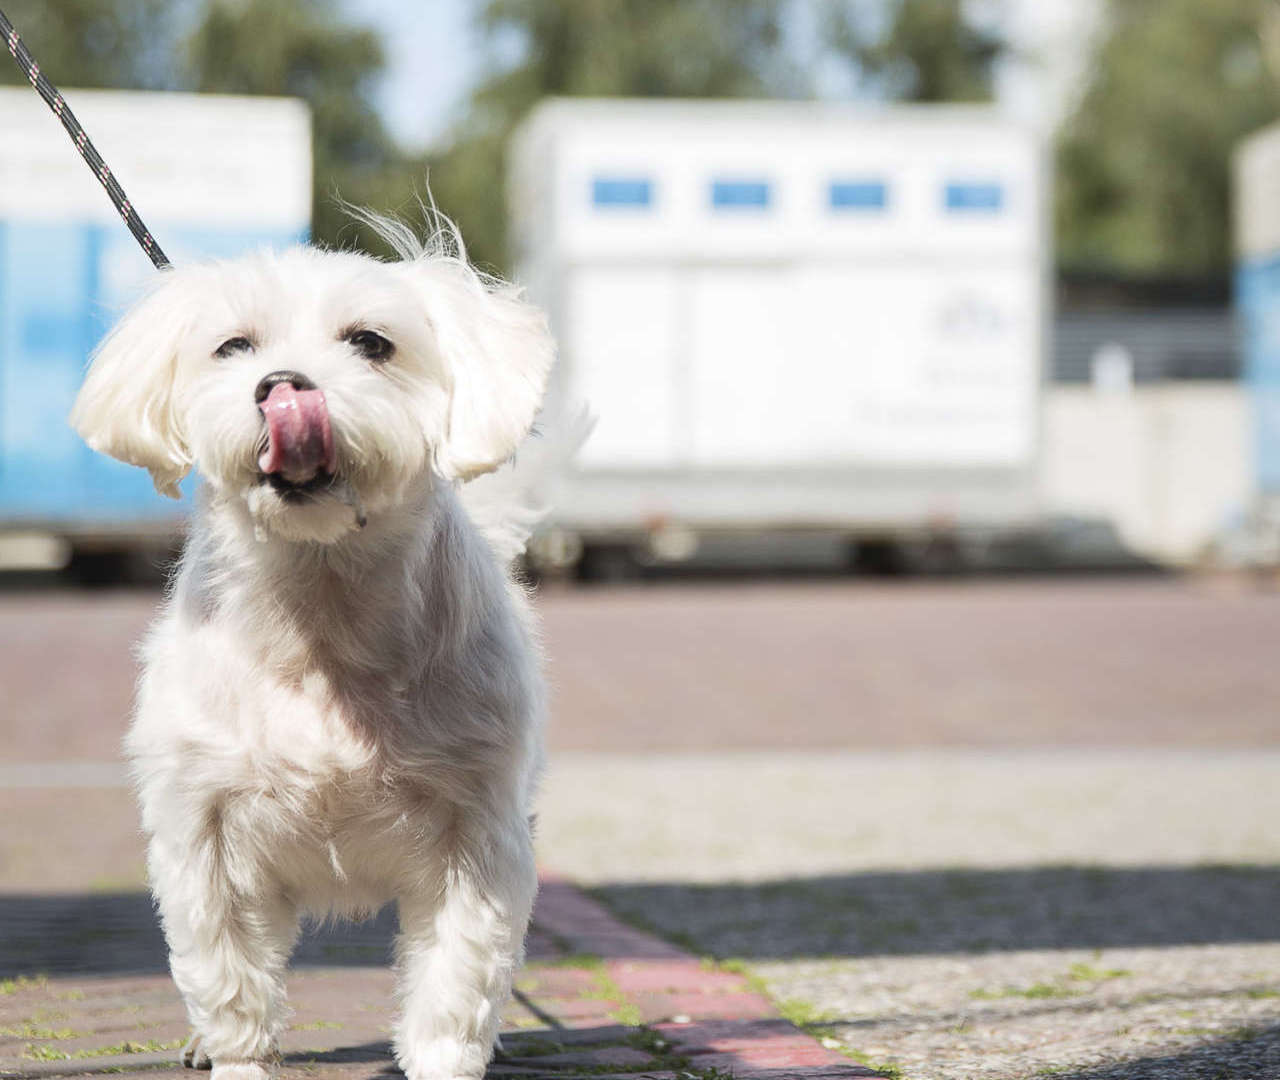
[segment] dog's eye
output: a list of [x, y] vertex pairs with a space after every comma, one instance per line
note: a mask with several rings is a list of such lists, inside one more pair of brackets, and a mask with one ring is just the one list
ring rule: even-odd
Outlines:
[[227, 358], [235, 354], [253, 350], [253, 344], [249, 339], [243, 336], [237, 336], [224, 341], [215, 351], [214, 355], [219, 358]]
[[386, 361], [392, 354], [395, 347], [390, 340], [375, 331], [369, 330], [357, 330], [347, 334], [344, 339], [365, 358], [374, 362]]

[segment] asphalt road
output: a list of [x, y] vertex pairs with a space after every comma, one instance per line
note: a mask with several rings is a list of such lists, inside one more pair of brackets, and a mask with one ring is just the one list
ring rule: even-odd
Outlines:
[[[539, 598], [554, 695], [551, 750], [643, 750], [877, 748], [928, 746], [1255, 746], [1275, 744], [1280, 736], [1280, 594], [1235, 579], [1079, 579], [994, 582], [679, 584], [630, 588], [545, 591]], [[126, 721], [134, 676], [133, 650], [159, 600], [156, 592], [50, 590], [0, 593], [0, 736], [8, 762], [114, 760]]]

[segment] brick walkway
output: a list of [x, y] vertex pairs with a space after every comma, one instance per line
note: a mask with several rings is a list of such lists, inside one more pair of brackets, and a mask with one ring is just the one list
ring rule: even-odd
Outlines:
[[[529, 959], [504, 1020], [504, 1051], [490, 1068], [489, 1077], [613, 1077], [712, 1080], [731, 1074], [737, 1078], [831, 1080], [879, 1075], [825, 1048], [778, 1016], [770, 1003], [737, 974], [716, 969], [663, 941], [623, 924], [563, 879], [545, 879], [529, 940]], [[143, 1074], [148, 1078], [183, 1077], [175, 1056], [187, 1033], [180, 1001], [164, 969], [164, 948], [148, 899], [143, 893], [0, 897], [0, 1077], [29, 1077]], [[399, 1076], [388, 1046], [393, 984], [385, 963], [395, 922], [387, 912], [371, 923], [307, 933], [299, 945], [289, 986], [294, 1018], [283, 1041], [282, 1078], [358, 1078]]]
[[[1255, 747], [1275, 744], [1280, 678], [1274, 644], [1280, 637], [1280, 595], [1233, 579], [914, 580], [891, 586], [850, 581], [658, 586], [632, 589], [544, 590], [537, 597], [553, 690], [550, 750], [691, 750], [932, 746], [1152, 746]], [[115, 761], [134, 689], [134, 647], [155, 612], [156, 591], [0, 593], [0, 741], [10, 762]]]

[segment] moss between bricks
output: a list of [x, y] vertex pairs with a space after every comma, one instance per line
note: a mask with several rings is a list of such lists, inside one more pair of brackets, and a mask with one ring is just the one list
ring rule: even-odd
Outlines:
[[89, 1034], [69, 1028], [57, 1028], [43, 1027], [29, 1021], [25, 1021], [19, 1025], [7, 1026], [0, 1026], [0, 1036], [42, 1040], [59, 1040], [81, 1037]]
[[581, 991], [579, 996], [584, 999], [593, 1000], [600, 1000], [617, 1003], [617, 1007], [606, 1014], [621, 1024], [631, 1027], [638, 1027], [642, 1022], [642, 1015], [638, 1007], [626, 1000], [626, 996], [616, 982], [609, 974], [601, 959], [596, 956], [590, 965], [579, 964], [574, 966], [584, 966], [593, 971], [593, 985]]
[[183, 1039], [163, 1043], [153, 1040], [142, 1042], [125, 1041], [119, 1044], [94, 1048], [87, 1048], [69, 1052], [48, 1045], [28, 1043], [24, 1048], [22, 1056], [32, 1060], [48, 1061], [77, 1060], [136, 1053], [155, 1052], [179, 1049], [184, 1043]]
[[24, 991], [48, 988], [48, 976], [41, 974], [36, 975], [21, 975], [11, 978], [0, 980], [0, 996], [9, 996]]
[[663, 1072], [674, 1072], [701, 1080], [719, 1080], [730, 1075], [713, 1069], [706, 1070], [690, 1069], [689, 1057], [673, 1053], [670, 1043], [657, 1032], [644, 1026], [637, 1026], [621, 1040], [604, 1040], [588, 1042], [560, 1042], [550, 1035], [522, 1036], [510, 1038], [510, 1047], [494, 1055], [497, 1061], [516, 1061], [576, 1052], [586, 1053], [623, 1046], [649, 1054], [653, 1061], [631, 1065], [584, 1065], [567, 1063], [547, 1068], [549, 1072], [582, 1075]]
[[603, 968], [604, 964], [603, 958], [596, 954], [588, 953], [572, 953], [544, 962], [544, 966], [588, 970], [597, 970]]
[[[51, 989], [48, 976], [42, 973], [18, 975], [0, 980], [0, 997], [13, 995], [25, 992], [47, 990]], [[76, 1001], [84, 999], [84, 992], [76, 988], [52, 992], [56, 999], [66, 1001]]]
[[[825, 1046], [875, 1071], [888, 1080], [906, 1080], [898, 1065], [872, 1061], [868, 1055], [848, 1046], [832, 1036], [833, 1019], [801, 999], [779, 1000], [770, 992], [766, 982], [752, 971], [745, 960], [734, 957], [721, 959], [711, 955], [690, 935], [662, 928], [630, 910], [622, 910], [612, 903], [606, 890], [598, 888], [587, 890], [592, 897], [622, 921], [654, 936], [671, 942], [698, 956], [704, 968], [732, 973], [743, 977], [750, 989], [771, 1000], [782, 1016], [802, 1031], [819, 1040]], [[786, 889], [788, 885], [778, 884], [763, 888]], [[699, 1074], [706, 1080], [716, 1080], [714, 1075]], [[716, 1074], [718, 1070], [710, 1069], [707, 1074]]]

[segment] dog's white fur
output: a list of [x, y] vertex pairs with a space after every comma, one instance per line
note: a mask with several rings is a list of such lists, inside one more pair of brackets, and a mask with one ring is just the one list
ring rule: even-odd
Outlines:
[[[481, 1076], [490, 1056], [537, 889], [528, 812], [540, 760], [544, 695], [537, 647], [523, 594], [506, 573], [513, 527], [491, 506], [472, 516], [458, 485], [502, 465], [531, 428], [554, 350], [543, 317], [513, 289], [474, 273], [449, 230], [423, 246], [384, 222], [402, 252], [398, 262], [307, 248], [168, 270], [100, 346], [73, 412], [72, 425], [99, 451], [150, 470], [159, 489], [171, 494], [190, 467], [204, 478], [180, 571], [146, 645], [136, 713], [126, 741], [149, 839], [149, 872], [170, 949], [171, 967], [196, 1032], [183, 1059], [213, 1065], [216, 1080], [255, 1080], [269, 1067], [284, 1019], [284, 974], [301, 914], [363, 916], [394, 899], [401, 915], [397, 957], [402, 1003], [394, 1050], [410, 1080]], [[336, 486], [300, 502], [285, 501], [257, 471], [264, 425], [253, 395], [262, 376], [284, 368], [304, 372], [326, 395], [337, 453]], [[395, 344], [390, 360], [373, 364], [344, 340], [354, 327], [375, 330]], [[255, 348], [220, 359], [220, 343], [249, 337]]]

